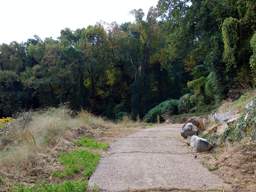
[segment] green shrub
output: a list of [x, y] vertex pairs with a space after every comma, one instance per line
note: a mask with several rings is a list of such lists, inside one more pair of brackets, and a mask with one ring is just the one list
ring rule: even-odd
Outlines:
[[194, 106], [195, 108], [195, 99], [196, 99], [193, 95], [189, 94], [186, 94], [184, 95], [179, 99], [178, 108], [179, 113], [186, 113], [190, 112], [190, 111]]
[[170, 115], [173, 114], [177, 114], [178, 110], [178, 100], [171, 99], [166, 101], [165, 101], [156, 106], [150, 110], [148, 112], [144, 117], [144, 120], [147, 122], [156, 122], [158, 117], [162, 117], [160, 116], [166, 113]]
[[129, 114], [126, 112], [119, 112], [115, 114], [115, 119], [118, 120], [122, 120], [126, 117], [129, 117]]
[[108, 149], [109, 145], [105, 143], [99, 142], [94, 139], [85, 137], [83, 138], [82, 138], [75, 142], [78, 146], [79, 146], [95, 149], [101, 149], [105, 150]]
[[59, 184], [39, 184], [32, 187], [28, 187], [21, 185], [14, 187], [14, 188], [13, 192], [82, 192], [86, 191], [87, 187], [87, 181], [66, 181], [66, 182]]
[[204, 91], [205, 81], [206, 83], [206, 78], [203, 76], [199, 78], [188, 82], [187, 85], [188, 88], [193, 91], [194, 95], [199, 96], [197, 95], [202, 95]]
[[218, 92], [217, 87], [217, 81], [214, 73], [212, 71], [207, 77], [205, 85], [205, 94], [210, 101], [209, 103], [211, 103], [215, 102], [218, 98], [219, 93], [216, 92]]

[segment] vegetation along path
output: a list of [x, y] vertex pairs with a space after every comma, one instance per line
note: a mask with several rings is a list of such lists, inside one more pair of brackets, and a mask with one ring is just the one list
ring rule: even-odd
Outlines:
[[202, 166], [195, 156], [181, 139], [179, 135], [179, 129], [182, 125], [162, 125], [158, 127], [150, 129], [145, 129], [129, 136], [118, 140], [111, 145], [108, 156], [102, 159], [96, 171], [89, 181], [90, 187], [96, 186], [101, 191], [109, 191], [113, 192], [126, 191], [206, 191], [210, 190], [217, 191], [223, 191], [225, 186], [222, 180]]

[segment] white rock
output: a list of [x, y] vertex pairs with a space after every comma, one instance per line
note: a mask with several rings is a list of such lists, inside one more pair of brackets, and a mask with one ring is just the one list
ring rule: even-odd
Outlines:
[[204, 152], [208, 151], [213, 147], [206, 139], [199, 137], [195, 135], [194, 134], [191, 138], [190, 142], [190, 146], [197, 152]]
[[190, 123], [187, 123], [182, 127], [181, 132], [181, 136], [185, 138], [189, 137], [190, 136], [197, 135], [199, 130], [198, 129], [194, 124]]

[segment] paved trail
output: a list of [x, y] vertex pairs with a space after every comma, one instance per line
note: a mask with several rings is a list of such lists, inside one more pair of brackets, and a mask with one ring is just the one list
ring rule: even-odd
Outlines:
[[156, 128], [142, 130], [130, 136], [120, 139], [111, 145], [108, 156], [102, 159], [96, 171], [91, 178], [89, 182], [89, 186], [97, 186], [102, 191], [113, 192], [153, 190], [156, 191], [160, 190], [171, 191], [180, 191], [191, 190], [198, 191], [222, 189], [224, 185], [221, 179], [214, 175], [201, 165], [199, 160], [195, 159], [193, 154], [186, 144], [182, 140], [179, 134], [180, 125], [164, 125]]

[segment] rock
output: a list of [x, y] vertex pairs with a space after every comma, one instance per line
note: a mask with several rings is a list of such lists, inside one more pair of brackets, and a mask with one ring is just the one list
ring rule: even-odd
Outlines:
[[225, 123], [230, 119], [231, 119], [236, 115], [231, 112], [226, 112], [224, 113], [214, 113], [213, 116], [213, 120], [214, 118], [215, 122], [220, 123]]
[[187, 123], [191, 123], [197, 127], [199, 131], [204, 131], [206, 126], [207, 120], [207, 119], [199, 117], [194, 117], [189, 119], [185, 122]]
[[197, 135], [199, 130], [198, 129], [193, 123], [188, 123], [184, 124], [184, 125], [181, 130], [181, 136], [185, 138], [189, 137], [190, 136]]
[[246, 104], [245, 109], [246, 110], [248, 110], [254, 106], [255, 101], [254, 100], [250, 101], [250, 102]]
[[210, 150], [211, 148], [212, 150], [213, 145], [210, 144], [206, 139], [199, 137], [195, 135], [194, 134], [191, 138], [190, 142], [190, 146], [197, 152], [205, 152]]

